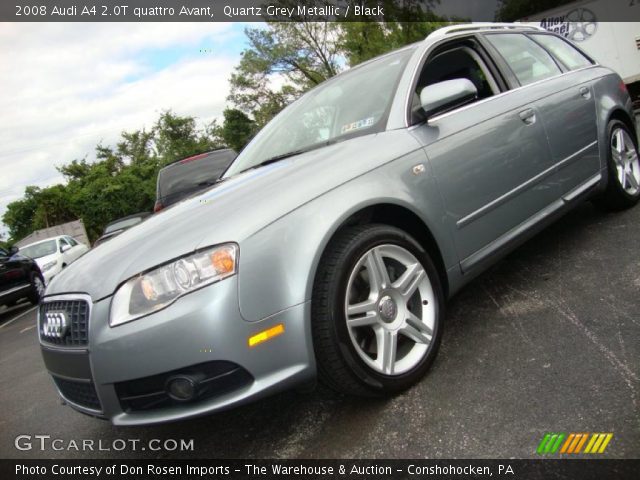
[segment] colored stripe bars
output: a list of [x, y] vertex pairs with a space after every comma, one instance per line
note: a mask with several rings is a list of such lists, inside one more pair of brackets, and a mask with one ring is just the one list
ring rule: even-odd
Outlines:
[[581, 453], [588, 454], [600, 454], [604, 453], [613, 436], [612, 433], [549, 433], [545, 434], [538, 447], [536, 452], [541, 455], [550, 454], [577, 454]]

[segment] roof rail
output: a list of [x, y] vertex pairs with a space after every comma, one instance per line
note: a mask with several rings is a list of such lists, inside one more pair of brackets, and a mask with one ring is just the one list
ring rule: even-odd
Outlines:
[[452, 33], [481, 30], [504, 29], [529, 29], [533, 30], [546, 31], [545, 29], [539, 26], [529, 24], [513, 23], [483, 23], [479, 22], [475, 23], [460, 24], [443, 27], [434, 31], [425, 38], [428, 39], [433, 39], [440, 38]]

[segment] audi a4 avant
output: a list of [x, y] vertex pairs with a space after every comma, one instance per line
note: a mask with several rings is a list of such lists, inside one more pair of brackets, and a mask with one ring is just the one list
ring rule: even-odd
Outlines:
[[507, 24], [474, 24], [445, 27], [433, 33], [426, 40], [369, 61], [331, 79], [299, 98], [264, 127], [215, 185], [164, 210], [80, 258], [53, 279], [39, 308], [39, 336], [44, 362], [63, 401], [79, 411], [127, 426], [176, 420], [219, 411], [294, 386], [312, 384], [316, 378], [342, 392], [359, 395], [389, 395], [415, 384], [433, 363], [443, 331], [446, 299], [490, 264], [584, 199], [593, 198], [617, 210], [635, 205], [640, 194], [640, 168], [630, 98], [620, 78], [561, 37], [533, 27]]

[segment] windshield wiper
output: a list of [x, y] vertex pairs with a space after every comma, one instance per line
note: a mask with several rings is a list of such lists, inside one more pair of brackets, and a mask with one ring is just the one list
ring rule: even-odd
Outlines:
[[274, 156], [262, 161], [259, 163], [241, 171], [237, 174], [243, 173], [247, 171], [256, 169], [270, 164], [275, 163], [281, 160], [307, 152], [310, 149], [300, 149]]
[[234, 176], [238, 175], [242, 173], [262, 167], [279, 161], [288, 158], [298, 155], [343, 141], [340, 139], [332, 139], [327, 141], [317, 143], [306, 147], [301, 149], [295, 150], [274, 156], [266, 159], [233, 175]]

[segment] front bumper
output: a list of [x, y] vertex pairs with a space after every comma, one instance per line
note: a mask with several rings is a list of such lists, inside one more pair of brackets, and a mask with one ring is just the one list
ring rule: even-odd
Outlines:
[[[312, 379], [315, 374], [309, 319], [310, 315], [308, 302], [287, 309], [256, 322], [245, 321], [240, 315], [237, 292], [237, 275], [184, 296], [169, 307], [152, 315], [112, 328], [108, 323], [111, 297], [90, 305], [87, 346], [69, 346], [51, 345], [42, 334], [42, 326], [39, 321], [40, 342], [46, 367], [54, 377], [58, 392], [74, 408], [84, 413], [109, 419], [116, 425], [140, 425], [178, 420], [211, 413], [242, 404]], [[196, 368], [200, 365], [223, 365], [235, 365], [245, 373], [243, 381], [197, 400], [142, 410], [133, 409], [123, 400], [122, 384], [135, 386], [136, 382], [182, 369]], [[98, 409], [90, 402], [75, 402], [61, 393], [70, 381], [76, 381], [80, 387], [93, 386], [98, 402]], [[284, 333], [254, 347], [248, 347], [248, 337], [278, 324], [284, 324]], [[45, 297], [43, 304], [47, 304], [68, 295]]]

